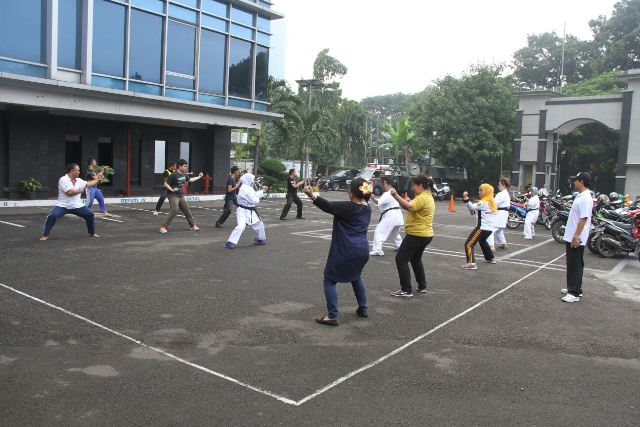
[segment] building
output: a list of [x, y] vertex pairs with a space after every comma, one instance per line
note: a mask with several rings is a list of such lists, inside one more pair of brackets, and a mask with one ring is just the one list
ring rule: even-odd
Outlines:
[[84, 166], [89, 157], [95, 157], [99, 163], [114, 166], [116, 173], [111, 184], [103, 189], [107, 194], [146, 195], [160, 188], [160, 176], [169, 160], [188, 159], [191, 170], [208, 172], [213, 178], [213, 186], [223, 187], [228, 170], [232, 128], [260, 128], [262, 121], [281, 118], [268, 112], [267, 85], [269, 73], [270, 22], [284, 17], [272, 9], [270, 0], [22, 0], [0, 2], [0, 189], [5, 189], [4, 197], [16, 196], [22, 180], [33, 176], [46, 186], [43, 197], [57, 194], [56, 182], [68, 163], [76, 162]]
[[[516, 133], [514, 147], [513, 184], [523, 189], [530, 185], [554, 190], [558, 187], [563, 187], [567, 183], [558, 183], [556, 178], [558, 162], [558, 136], [572, 132], [578, 127], [588, 123], [600, 123], [612, 130], [619, 132], [619, 142], [615, 190], [624, 194], [630, 194], [634, 197], [640, 195], [640, 69], [627, 71], [622, 78], [628, 84], [623, 94], [577, 97], [564, 97], [557, 93], [549, 91], [531, 91], [518, 94], [519, 104], [516, 123]], [[570, 171], [575, 174], [580, 171]]]

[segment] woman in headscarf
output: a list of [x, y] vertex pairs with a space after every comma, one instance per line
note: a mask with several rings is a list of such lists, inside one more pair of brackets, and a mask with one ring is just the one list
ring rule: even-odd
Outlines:
[[463, 201], [472, 213], [477, 213], [477, 223], [475, 228], [473, 229], [465, 243], [465, 252], [467, 263], [462, 267], [467, 270], [477, 270], [477, 265], [475, 261], [474, 250], [475, 245], [479, 243], [483, 253], [486, 263], [496, 264], [495, 257], [490, 246], [487, 242], [487, 238], [493, 233], [493, 223], [497, 207], [494, 197], [494, 187], [486, 183], [480, 186], [479, 191], [480, 201], [477, 203], [470, 202], [467, 190], [463, 194]]
[[331, 245], [324, 272], [324, 290], [328, 314], [315, 320], [317, 323], [334, 326], [339, 326], [338, 313], [338, 296], [336, 286], [338, 282], [351, 282], [358, 305], [356, 314], [361, 317], [368, 318], [368, 309], [365, 285], [360, 275], [369, 258], [368, 229], [371, 217], [371, 209], [368, 204], [372, 189], [368, 182], [360, 178], [355, 178], [349, 185], [349, 201], [337, 202], [331, 202], [314, 194], [312, 188], [308, 186], [304, 188], [304, 192], [319, 209], [334, 216]]
[[228, 249], [234, 249], [247, 225], [251, 226], [255, 231], [257, 236], [254, 240], [253, 245], [266, 245], [266, 238], [264, 226], [260, 216], [257, 211], [256, 207], [263, 195], [264, 189], [255, 192], [253, 187], [255, 176], [250, 173], [246, 173], [240, 179], [241, 185], [237, 197], [237, 225], [232, 232], [225, 246]]
[[535, 225], [538, 219], [539, 215], [540, 201], [538, 195], [538, 187], [533, 186], [530, 191], [525, 205], [527, 214], [526, 212], [523, 234], [525, 239], [530, 240], [535, 236]]

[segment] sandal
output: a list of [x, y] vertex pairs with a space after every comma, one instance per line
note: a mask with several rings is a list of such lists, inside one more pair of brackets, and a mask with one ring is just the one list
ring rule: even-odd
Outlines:
[[320, 324], [328, 325], [333, 326], [338, 326], [339, 324], [338, 319], [336, 318], [331, 318], [327, 316], [324, 317], [315, 319], [316, 322]]

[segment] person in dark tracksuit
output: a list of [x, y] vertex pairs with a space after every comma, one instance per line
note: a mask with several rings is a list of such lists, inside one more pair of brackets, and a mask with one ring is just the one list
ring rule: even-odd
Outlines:
[[285, 220], [293, 202], [295, 202], [297, 206], [297, 214], [296, 219], [304, 219], [302, 216], [302, 209], [303, 205], [300, 199], [297, 194], [299, 186], [304, 184], [304, 181], [297, 182], [295, 174], [296, 170], [294, 169], [289, 169], [289, 176], [287, 180], [287, 194], [286, 203], [280, 216], [280, 220]]
[[163, 204], [167, 197], [168, 192], [164, 185], [164, 184], [171, 174], [175, 171], [176, 167], [176, 162], [172, 162], [168, 164], [167, 169], [163, 172], [162, 183], [163, 181], [163, 186], [161, 195], [158, 200], [154, 212], [153, 210], [153, 215], [158, 215]]
[[238, 190], [241, 185], [240, 181], [237, 179], [240, 173], [240, 169], [238, 166], [234, 166], [230, 169], [230, 173], [227, 179], [226, 186], [225, 198], [225, 202], [222, 214], [215, 224], [216, 228], [222, 228], [222, 224], [225, 222], [232, 212], [232, 206], [237, 205], [237, 196]]
[[475, 228], [473, 229], [465, 243], [465, 252], [467, 263], [462, 266], [465, 270], [477, 270], [477, 265], [475, 261], [474, 250], [475, 245], [479, 243], [483, 253], [486, 263], [496, 264], [495, 257], [487, 240], [493, 231], [493, 224], [497, 207], [494, 197], [494, 187], [485, 183], [480, 186], [479, 193], [481, 200], [477, 203], [471, 202], [468, 197], [468, 192], [463, 192], [463, 201], [472, 213], [477, 213], [477, 223]]

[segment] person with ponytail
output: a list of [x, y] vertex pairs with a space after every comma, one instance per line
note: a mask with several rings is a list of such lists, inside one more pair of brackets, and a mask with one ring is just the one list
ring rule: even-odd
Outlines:
[[372, 191], [371, 183], [360, 178], [355, 178], [349, 185], [349, 201], [331, 202], [315, 194], [310, 186], [304, 187], [304, 193], [313, 200], [313, 204], [323, 211], [334, 216], [331, 244], [324, 272], [324, 290], [328, 315], [316, 319], [317, 323], [333, 326], [339, 326], [338, 311], [339, 302], [336, 286], [338, 282], [350, 282], [352, 286], [358, 305], [356, 314], [364, 318], [368, 317], [368, 309], [365, 286], [361, 276], [363, 270], [369, 258], [368, 230], [371, 217], [371, 209], [368, 204]]
[[493, 231], [495, 215], [498, 209], [494, 197], [494, 188], [489, 184], [485, 183], [480, 186], [479, 190], [480, 202], [474, 203], [469, 199], [469, 195], [466, 190], [463, 194], [463, 201], [467, 206], [472, 214], [477, 213], [477, 224], [470, 234], [465, 243], [466, 264], [462, 266], [465, 270], [477, 270], [477, 265], [475, 261], [474, 250], [475, 245], [479, 243], [486, 262], [492, 264], [496, 264], [495, 257], [487, 240]]

